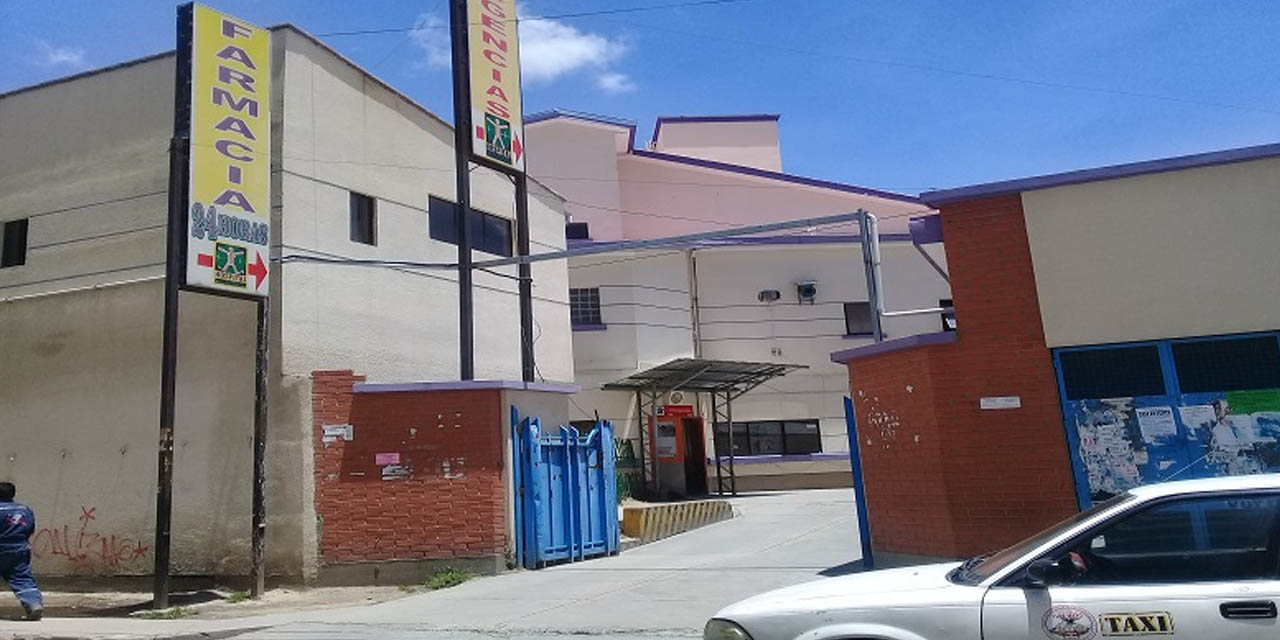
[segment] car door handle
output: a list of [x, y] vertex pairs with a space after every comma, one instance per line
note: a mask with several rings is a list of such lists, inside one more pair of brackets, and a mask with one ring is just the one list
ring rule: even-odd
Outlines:
[[1277, 618], [1277, 607], [1274, 601], [1261, 600], [1257, 601], [1237, 601], [1220, 604], [1220, 613], [1224, 618], [1233, 619], [1272, 619]]

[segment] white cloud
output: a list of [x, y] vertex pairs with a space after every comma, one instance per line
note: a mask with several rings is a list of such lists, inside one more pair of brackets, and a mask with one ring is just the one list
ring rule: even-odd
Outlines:
[[597, 86], [607, 93], [615, 95], [633, 92], [637, 89], [636, 85], [627, 75], [614, 72], [606, 72], [597, 77]]
[[409, 35], [413, 43], [421, 49], [425, 55], [425, 62], [428, 67], [448, 69], [451, 64], [451, 46], [449, 34], [448, 21], [434, 14], [421, 14]]
[[67, 47], [55, 47], [42, 40], [35, 40], [36, 50], [35, 62], [41, 66], [55, 66], [64, 65], [74, 67], [83, 67], [85, 51], [79, 48]]
[[[603, 92], [614, 95], [633, 92], [637, 87], [627, 75], [614, 71], [612, 67], [630, 48], [622, 38], [611, 38], [601, 34], [581, 31], [575, 27], [556, 20], [523, 16], [519, 21], [521, 76], [526, 85], [546, 84], [575, 73], [591, 74], [595, 76], [595, 85]], [[411, 41], [420, 49], [424, 57], [420, 64], [434, 69], [449, 69], [451, 64], [451, 46], [447, 19], [435, 14], [421, 14], [410, 34]], [[520, 10], [522, 17], [525, 11], [522, 5]]]
[[530, 82], [549, 82], [569, 73], [585, 69], [605, 70], [628, 50], [626, 44], [620, 40], [613, 40], [598, 34], [582, 32], [572, 26], [554, 20], [526, 18], [520, 22], [520, 49], [522, 78]]

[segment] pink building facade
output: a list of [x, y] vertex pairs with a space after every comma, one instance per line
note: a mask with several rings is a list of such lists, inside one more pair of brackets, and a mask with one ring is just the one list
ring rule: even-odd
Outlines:
[[[735, 403], [733, 441], [740, 490], [849, 485], [850, 479], [842, 400], [847, 391], [846, 372], [829, 360], [830, 352], [872, 342], [868, 327], [870, 313], [856, 223], [689, 244], [683, 247], [582, 256], [569, 264], [575, 371], [584, 391], [574, 399], [580, 420], [598, 415], [613, 420], [621, 437], [637, 438], [635, 396], [599, 390], [599, 386], [677, 358], [700, 357], [709, 359], [800, 364], [808, 367], [752, 391]], [[909, 238], [908, 219], [932, 212], [913, 196], [784, 173], [777, 115], [665, 117], [658, 120], [652, 138], [639, 149], [634, 122], [558, 110], [526, 118], [529, 174], [566, 198], [571, 246], [665, 237], [865, 210], [879, 217], [887, 306], [898, 310], [935, 307], [950, 297], [947, 282], [917, 253]], [[938, 331], [942, 321], [937, 314], [885, 319], [885, 335], [894, 337]], [[714, 455], [717, 430], [707, 423], [703, 436], [708, 456]], [[717, 427], [722, 456], [731, 442], [727, 424]], [[815, 283], [815, 296], [800, 297], [799, 283]], [[935, 244], [929, 251], [940, 264], [946, 260]], [[708, 407], [697, 408], [710, 421]]]

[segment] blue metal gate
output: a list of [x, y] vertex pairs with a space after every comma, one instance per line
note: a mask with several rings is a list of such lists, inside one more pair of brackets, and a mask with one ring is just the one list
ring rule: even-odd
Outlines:
[[521, 418], [513, 406], [511, 415], [516, 534], [515, 547], [517, 564], [533, 570], [554, 562], [582, 560], [591, 557], [617, 553], [620, 543], [617, 504], [613, 428], [609, 421], [599, 421], [588, 435], [582, 436], [574, 427], [560, 426], [558, 433], [543, 434], [539, 418]]

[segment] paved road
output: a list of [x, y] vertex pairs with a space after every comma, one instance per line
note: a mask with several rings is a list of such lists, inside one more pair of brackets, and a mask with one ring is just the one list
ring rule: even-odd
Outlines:
[[[737, 518], [628, 551], [620, 556], [477, 580], [446, 591], [426, 593], [366, 607], [262, 616], [204, 626], [194, 620], [179, 633], [202, 632], [245, 640], [286, 640], [356, 638], [435, 640], [477, 640], [481, 638], [550, 638], [573, 635], [628, 640], [647, 640], [700, 637], [701, 625], [720, 607], [756, 593], [843, 572], [860, 556], [852, 490], [825, 490], [762, 494], [734, 499]], [[241, 630], [252, 627], [258, 630], [231, 635], [233, 628]]]
[[816, 579], [860, 558], [852, 491], [846, 489], [764, 494], [734, 500], [739, 517], [635, 549], [616, 557], [481, 580], [448, 591], [406, 598], [347, 612], [322, 621], [291, 624], [244, 636], [246, 640], [362, 637], [467, 640], [479, 637], [523, 637], [567, 634], [633, 638], [699, 637], [704, 621], [720, 607], [762, 591]]

